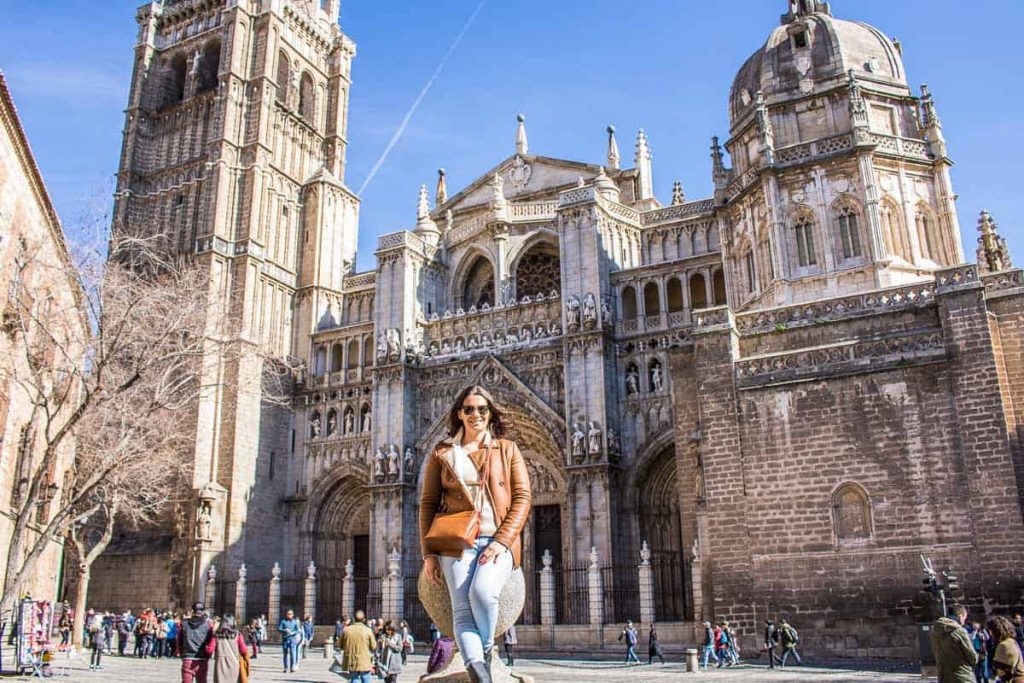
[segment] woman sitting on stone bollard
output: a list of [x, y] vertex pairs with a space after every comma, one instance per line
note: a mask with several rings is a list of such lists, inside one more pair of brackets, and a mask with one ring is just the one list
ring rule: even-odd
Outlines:
[[520, 536], [531, 509], [530, 482], [525, 461], [517, 445], [504, 437], [506, 429], [500, 410], [487, 390], [475, 384], [460, 393], [449, 414], [449, 437], [437, 446], [427, 461], [423, 480], [419, 514], [420, 534], [424, 563], [423, 571], [432, 582], [439, 584], [443, 574], [451, 597], [455, 639], [465, 661], [470, 678], [475, 683], [491, 683], [490, 673], [502, 590], [521, 560]]

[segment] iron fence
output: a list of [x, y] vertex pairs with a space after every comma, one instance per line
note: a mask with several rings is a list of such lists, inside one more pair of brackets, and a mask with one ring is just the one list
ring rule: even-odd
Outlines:
[[540, 591], [542, 571], [536, 571], [534, 572], [524, 572], [525, 592], [525, 596], [524, 607], [517, 624], [535, 625], [541, 623], [541, 604]]
[[[363, 581], [366, 588], [366, 592], [360, 592], [358, 588], [359, 581], [357, 579], [356, 602], [356, 609], [363, 609], [366, 614], [369, 618], [380, 618], [383, 612], [382, 597], [382, 577], [368, 577]], [[363, 606], [360, 607], [361, 601]]]
[[635, 565], [614, 565], [601, 568], [603, 587], [604, 616], [607, 623], [619, 623], [639, 619], [639, 588], [637, 568]]
[[692, 594], [685, 578], [687, 569], [680, 553], [674, 552], [660, 552], [653, 555], [651, 559], [655, 613], [658, 621], [683, 621], [687, 615], [687, 606], [692, 604]]
[[585, 562], [565, 568], [552, 569], [554, 573], [556, 617], [556, 623], [563, 624], [589, 624], [589, 589], [588, 566]]
[[418, 591], [418, 574], [405, 575], [404, 582], [404, 620], [408, 623], [411, 632], [415, 638], [425, 641], [429, 639], [429, 628], [431, 620], [419, 598]]
[[301, 619], [303, 617], [304, 603], [304, 579], [280, 579], [280, 605], [281, 615], [275, 615], [270, 617], [272, 621], [279, 618], [290, 609], [294, 612], [295, 616]]
[[343, 617], [344, 579], [344, 570], [335, 568], [318, 569], [317, 581], [316, 620], [318, 624], [332, 624]]
[[235, 615], [235, 606], [237, 581], [231, 580], [216, 580], [215, 587], [214, 603], [211, 610], [217, 615]]
[[269, 595], [269, 581], [251, 581], [247, 584], [246, 591], [246, 606], [247, 618], [249, 621], [264, 614], [269, 619], [273, 618], [279, 618], [280, 615], [267, 615]]

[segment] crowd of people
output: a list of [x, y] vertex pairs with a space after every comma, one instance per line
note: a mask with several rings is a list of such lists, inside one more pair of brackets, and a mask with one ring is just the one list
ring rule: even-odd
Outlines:
[[998, 679], [1002, 683], [1024, 683], [1024, 618], [1018, 613], [1012, 619], [1002, 616], [992, 616], [984, 623], [977, 621], [968, 622], [968, 611], [965, 606], [957, 605], [945, 616], [934, 622], [931, 628], [931, 643], [938, 670], [939, 683], [991, 683]]

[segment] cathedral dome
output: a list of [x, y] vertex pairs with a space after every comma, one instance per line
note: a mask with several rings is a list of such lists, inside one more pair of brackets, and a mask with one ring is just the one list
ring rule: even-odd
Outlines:
[[735, 78], [730, 95], [730, 126], [734, 129], [754, 109], [757, 91], [763, 92], [769, 104], [802, 97], [846, 82], [848, 71], [854, 71], [860, 80], [873, 82], [897, 95], [907, 94], [909, 90], [899, 48], [877, 28], [861, 22], [838, 19], [831, 16], [829, 3], [812, 0], [792, 0], [790, 12], [783, 16], [783, 24], [775, 29], [765, 44], [746, 61]]

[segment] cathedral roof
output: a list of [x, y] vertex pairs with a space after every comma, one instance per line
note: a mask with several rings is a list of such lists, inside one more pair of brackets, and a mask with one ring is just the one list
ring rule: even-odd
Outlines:
[[[783, 23], [772, 32], [765, 44], [746, 61], [735, 78], [730, 95], [730, 125], [734, 133], [756, 106], [756, 92], [762, 91], [769, 104], [796, 99], [846, 83], [849, 71], [854, 71], [861, 82], [872, 82], [899, 95], [910, 94], [900, 53], [895, 43], [876, 28], [865, 23], [834, 18], [827, 2], [802, 2], [783, 18]], [[810, 9], [801, 9], [806, 4]]]

